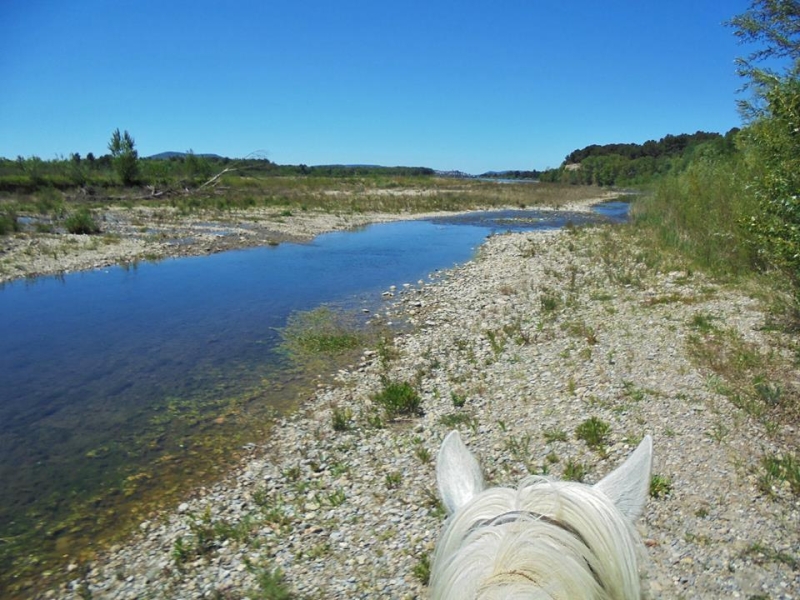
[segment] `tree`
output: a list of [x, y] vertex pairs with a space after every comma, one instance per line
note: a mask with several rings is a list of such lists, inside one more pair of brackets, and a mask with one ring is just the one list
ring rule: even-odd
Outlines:
[[[750, 188], [758, 201], [759, 210], [748, 224], [760, 255], [767, 264], [783, 269], [795, 285], [800, 302], [800, 0], [754, 0], [747, 12], [732, 19], [728, 24], [736, 29], [735, 34], [742, 41], [756, 44], [758, 48], [745, 57], [737, 60], [739, 74], [747, 79], [746, 87], [753, 91], [753, 99], [739, 102], [749, 126], [741, 134], [742, 145], [751, 166]], [[769, 64], [783, 66], [782, 72], [762, 65], [769, 59], [778, 59]]]
[[134, 147], [135, 143], [134, 140], [127, 130], [121, 134], [118, 128], [113, 132], [108, 148], [111, 153], [113, 166], [121, 181], [125, 185], [133, 185], [138, 180], [138, 154]]
[[[738, 103], [745, 118], [757, 118], [765, 109], [762, 103], [769, 90], [785, 78], [797, 78], [800, 73], [800, 2], [796, 0], [754, 0], [746, 12], [731, 19], [726, 24], [735, 29], [734, 34], [741, 43], [756, 45], [755, 49], [746, 56], [737, 58], [736, 62], [738, 74], [747, 80], [744, 87], [753, 91], [755, 101], [743, 100]], [[782, 65], [784, 69], [782, 74], [764, 63], [776, 66]]]

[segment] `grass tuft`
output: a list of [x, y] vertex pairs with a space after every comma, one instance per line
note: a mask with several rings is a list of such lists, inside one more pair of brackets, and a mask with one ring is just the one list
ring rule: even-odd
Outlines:
[[602, 450], [608, 442], [611, 429], [609, 424], [596, 417], [591, 417], [580, 424], [576, 429], [576, 438], [585, 441], [590, 448], [597, 450]]
[[384, 384], [384, 388], [373, 397], [373, 401], [384, 409], [387, 418], [392, 419], [403, 416], [408, 417], [414, 417], [423, 415], [421, 398], [414, 388], [408, 382], [401, 382], [389, 381]]

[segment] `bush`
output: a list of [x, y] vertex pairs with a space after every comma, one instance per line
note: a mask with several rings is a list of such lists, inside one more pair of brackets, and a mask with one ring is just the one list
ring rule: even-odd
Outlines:
[[597, 449], [602, 448], [607, 441], [611, 428], [609, 424], [595, 417], [591, 417], [579, 425], [576, 429], [576, 437], [585, 441], [590, 448]]
[[94, 220], [87, 208], [83, 208], [72, 214], [65, 220], [64, 224], [68, 232], [74, 234], [83, 234], [88, 235], [100, 233], [100, 228]]
[[384, 408], [388, 418], [393, 418], [399, 416], [420, 416], [422, 413], [420, 396], [408, 382], [387, 382], [384, 386], [383, 390], [374, 396], [373, 400]]
[[0, 213], [0, 236], [19, 231], [20, 227], [15, 213], [11, 211]]

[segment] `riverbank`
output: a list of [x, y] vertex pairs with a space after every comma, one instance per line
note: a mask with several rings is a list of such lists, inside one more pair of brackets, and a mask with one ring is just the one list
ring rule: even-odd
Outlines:
[[[455, 212], [379, 211], [336, 210], [336, 203], [332, 201], [334, 210], [275, 208], [257, 208], [216, 210], [205, 209], [186, 213], [171, 206], [110, 206], [93, 210], [93, 217], [101, 229], [101, 234], [89, 235], [63, 232], [39, 231], [31, 227], [22, 232], [0, 236], [0, 284], [18, 279], [61, 274], [110, 266], [186, 256], [196, 256], [243, 248], [308, 241], [325, 232], [354, 229], [375, 223], [453, 215]], [[610, 192], [602, 195], [571, 202], [567, 204], [540, 207], [586, 212], [592, 204], [617, 197], [617, 193]], [[398, 197], [423, 193], [419, 190], [399, 189], [393, 195]]]
[[[762, 459], [798, 451], [795, 425], [731, 400], [722, 379], [698, 362], [698, 343], [710, 353], [728, 338], [757, 355], [768, 355], [797, 380], [789, 339], [766, 325], [767, 314], [755, 298], [685, 271], [655, 273], [639, 260], [629, 239], [607, 228], [493, 236], [475, 260], [432, 281], [407, 287], [385, 310], [385, 319], [410, 318], [416, 330], [365, 354], [360, 363], [338, 373], [335, 384], [321, 387], [294, 416], [279, 421], [270, 438], [221, 483], [199, 490], [169, 512], [142, 522], [138, 534], [89, 564], [67, 566], [71, 581], [43, 598], [260, 598], [281, 584], [301, 598], [425, 598], [424, 575], [444, 516], [435, 497], [434, 456], [445, 433], [456, 427], [481, 460], [490, 480], [506, 485], [533, 471], [596, 481], [621, 462], [646, 432], [654, 436], [656, 490], [639, 525], [650, 555], [649, 587], [656, 598], [794, 598], [800, 596], [800, 500], [789, 482], [766, 477]], [[388, 381], [409, 383], [419, 395], [424, 414], [390, 421], [375, 399]], [[609, 425], [601, 453], [575, 437], [577, 426], [592, 416]], [[796, 398], [796, 389], [783, 388], [784, 397]]]

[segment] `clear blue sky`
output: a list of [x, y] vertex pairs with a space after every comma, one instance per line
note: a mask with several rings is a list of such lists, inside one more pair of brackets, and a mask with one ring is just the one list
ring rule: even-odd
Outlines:
[[1, 0], [0, 5], [0, 157], [37, 156], [48, 160], [71, 152], [104, 154], [113, 129], [129, 130], [141, 156], [172, 150], [241, 157], [259, 151], [279, 164], [363, 163], [457, 169], [473, 173], [504, 169], [539, 169], [558, 166], [570, 151], [593, 143], [636, 142], [700, 130], [722, 132], [741, 124], [735, 103], [740, 82], [732, 61], [746, 51], [722, 22], [749, 7], [745, 0], [674, 0], [666, 2], [607, 0], [391, 1], [55, 0]]

